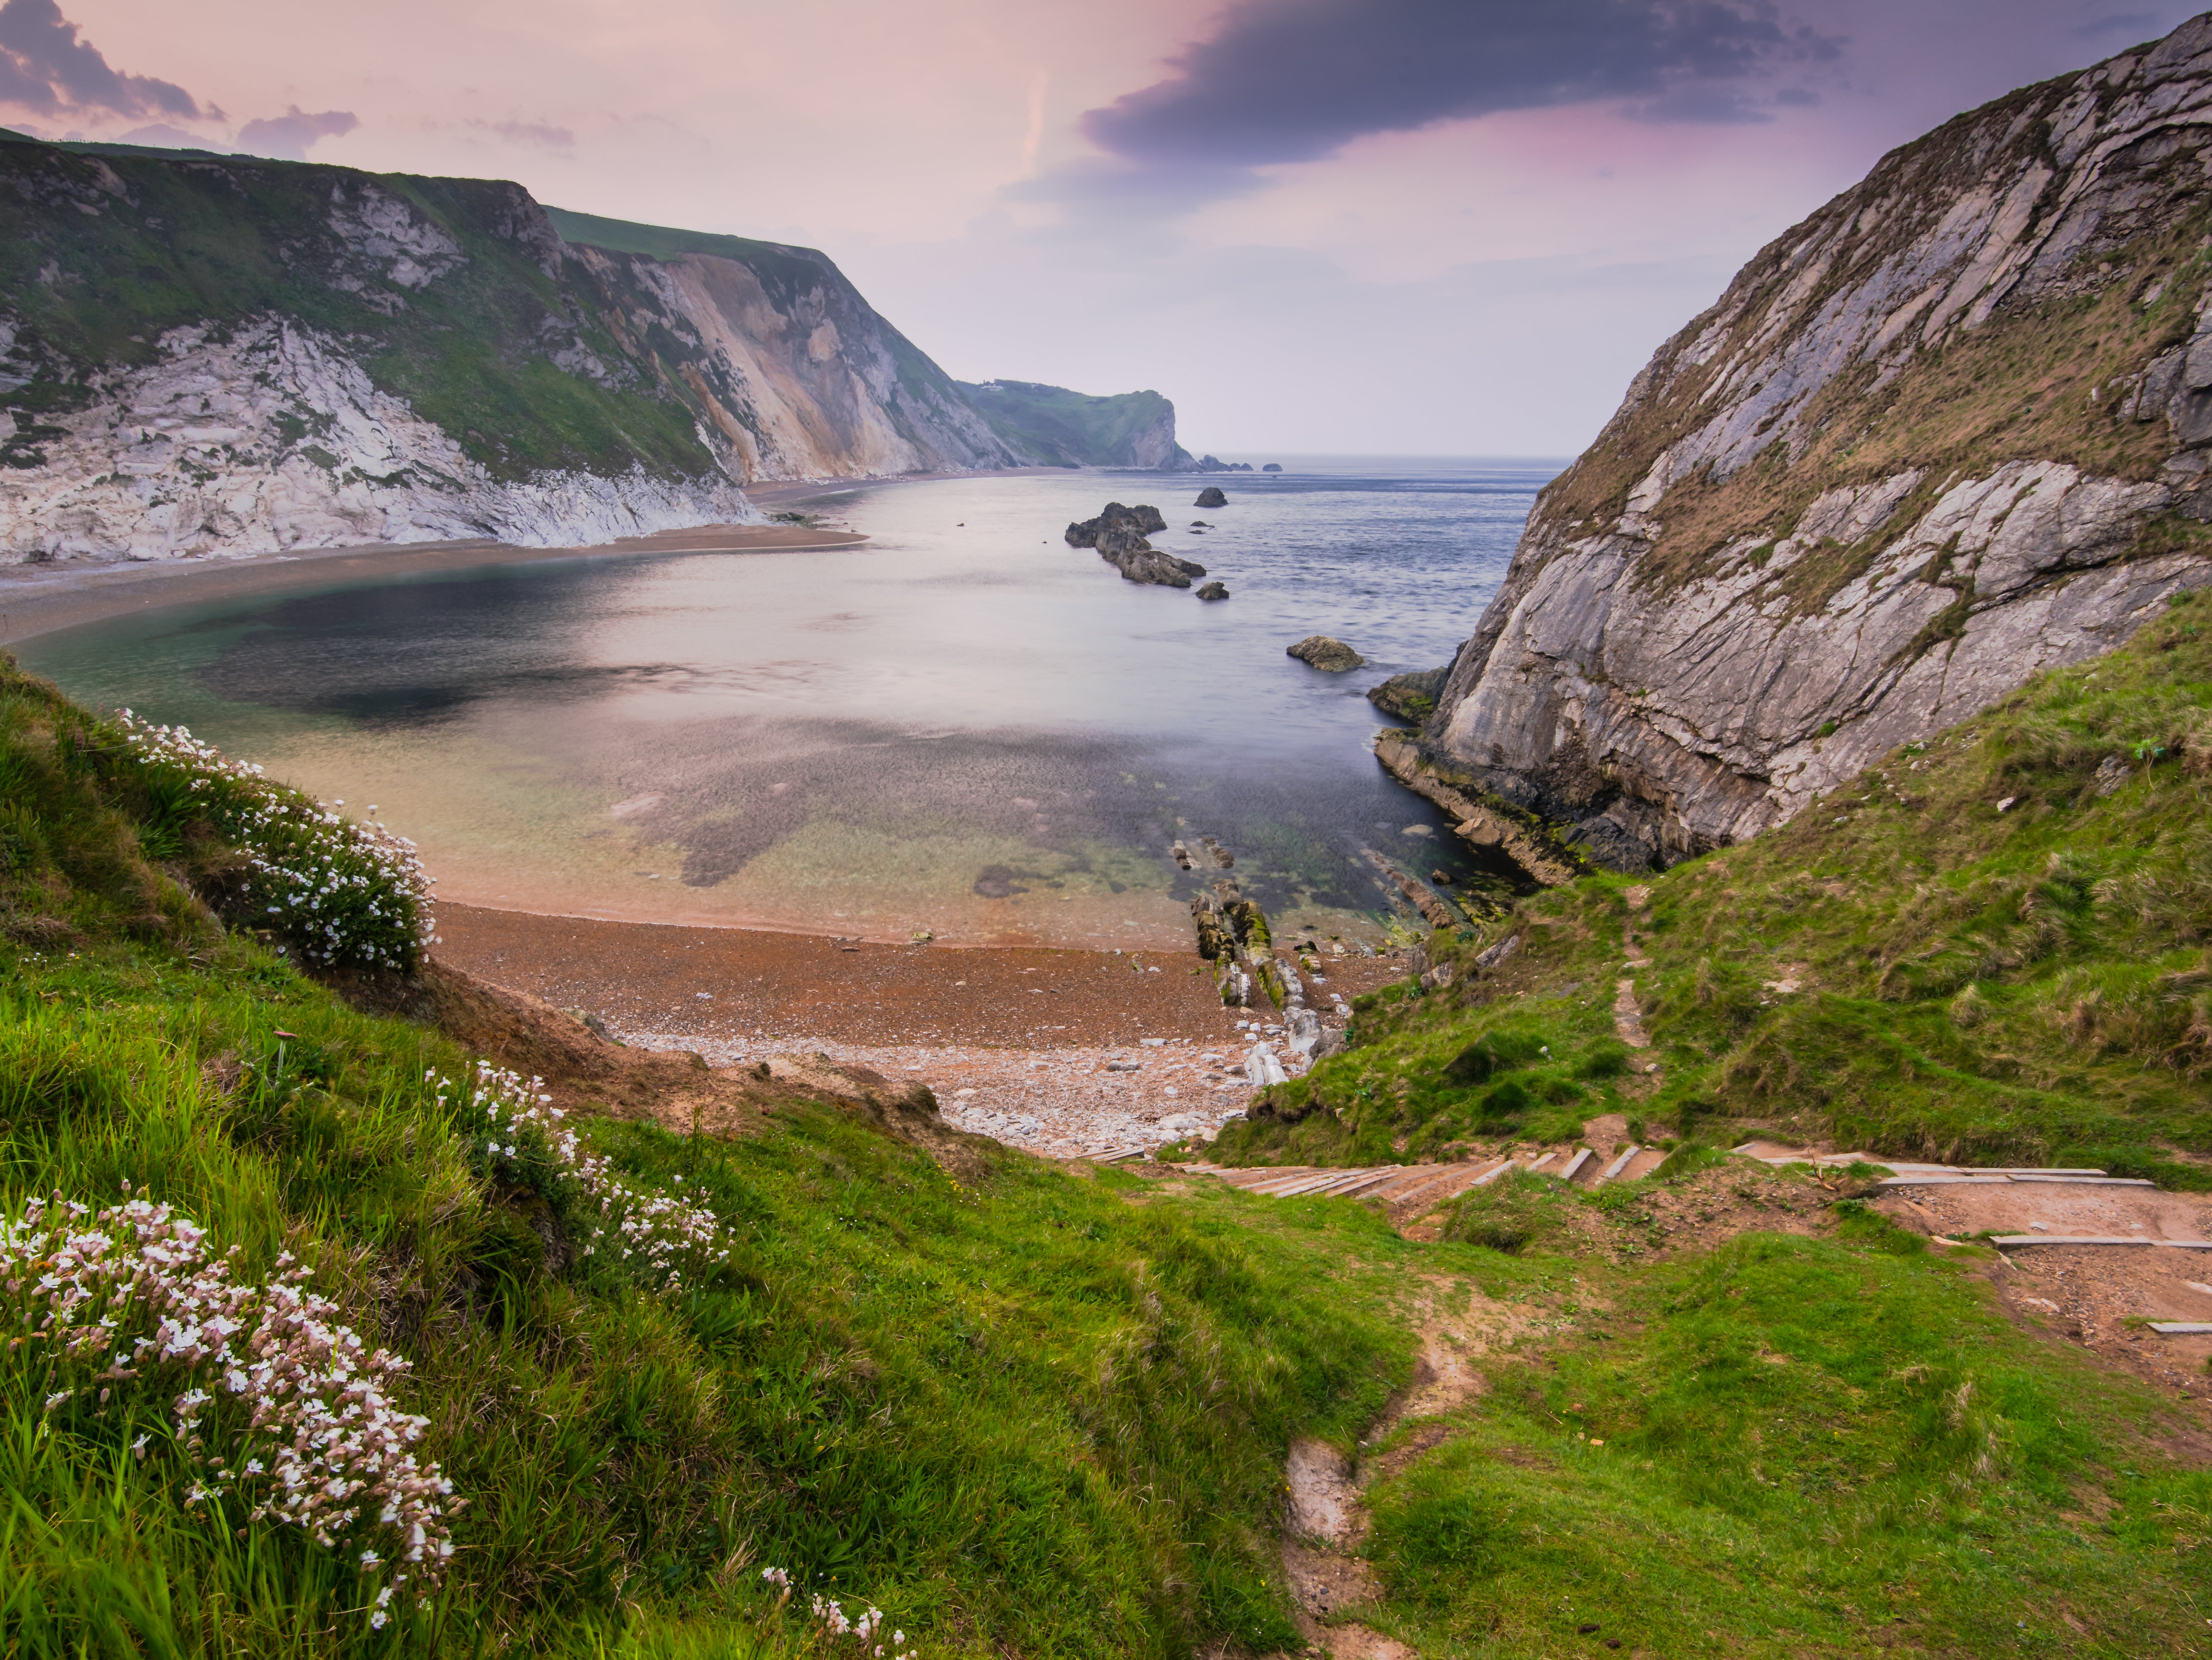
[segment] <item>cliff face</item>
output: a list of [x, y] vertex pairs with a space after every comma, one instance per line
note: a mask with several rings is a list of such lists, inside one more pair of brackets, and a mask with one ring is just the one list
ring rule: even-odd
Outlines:
[[1000, 380], [980, 383], [960, 383], [960, 388], [1006, 443], [1047, 465], [1179, 470], [1192, 459], [1176, 441], [1175, 409], [1171, 401], [1152, 390], [1106, 396], [1092, 396], [1038, 383]]
[[1975, 713], [2042, 668], [2094, 655], [2123, 641], [2175, 590], [2212, 581], [2212, 15], [2148, 46], [1997, 100], [1887, 156], [1863, 181], [1761, 251], [1714, 307], [1660, 349], [1595, 445], [1540, 496], [1504, 584], [1457, 658], [1420, 747], [1431, 768], [1557, 824], [1588, 858], [1621, 869], [1660, 866], [1785, 820], [1886, 751]]
[[550, 214], [511, 183], [368, 175], [348, 169], [179, 153], [0, 143], [0, 390], [15, 426], [0, 450], [0, 560], [171, 556], [482, 534], [538, 546], [755, 516], [740, 488], [753, 480], [878, 474], [1020, 463], [937, 367], [878, 317], [823, 255], [807, 250]]

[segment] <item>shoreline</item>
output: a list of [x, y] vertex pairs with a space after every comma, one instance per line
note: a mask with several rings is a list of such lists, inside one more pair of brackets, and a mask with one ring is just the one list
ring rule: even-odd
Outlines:
[[[870, 538], [856, 532], [785, 525], [708, 525], [591, 544], [529, 549], [483, 538], [402, 543], [382, 542], [224, 556], [139, 561], [82, 560], [0, 566], [0, 649], [45, 635], [151, 607], [250, 599], [319, 587], [489, 567], [591, 558], [611, 559], [665, 553], [763, 553], [832, 550], [866, 544]], [[770, 483], [744, 487], [747, 500], [760, 507], [789, 504], [891, 485], [960, 478], [1057, 475], [1067, 469], [1031, 467]]]
[[[446, 902], [438, 904], [440, 963], [563, 1010], [595, 1016], [614, 1035], [638, 1047], [694, 1051], [718, 1068], [756, 1064], [775, 1055], [815, 1054], [930, 1086], [949, 1123], [1049, 1157], [1081, 1157], [1212, 1134], [1246, 1106], [1258, 1084], [1246, 1068], [1254, 1046], [1265, 1043], [1296, 1073], [1278, 1011], [1224, 1006], [1194, 950], [894, 944], [771, 930], [550, 916]], [[1309, 1006], [1322, 1009], [1403, 976], [1405, 959], [1345, 952], [1317, 975], [1279, 955], [1285, 973], [1302, 977]]]
[[0, 648], [54, 632], [152, 607], [240, 599], [385, 578], [530, 563], [630, 557], [662, 553], [756, 553], [823, 550], [861, 545], [870, 539], [861, 533], [787, 526], [709, 526], [599, 544], [564, 548], [527, 548], [483, 539], [400, 544], [382, 543], [283, 552], [145, 562], [82, 562], [0, 568]]

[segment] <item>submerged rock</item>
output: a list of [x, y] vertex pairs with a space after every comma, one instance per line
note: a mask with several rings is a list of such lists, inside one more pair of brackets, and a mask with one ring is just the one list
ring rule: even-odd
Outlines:
[[1342, 672], [1364, 666], [1366, 660], [1346, 643], [1330, 636], [1316, 635], [1286, 648], [1286, 655], [1304, 660], [1315, 668], [1330, 672]]
[[1194, 506], [1204, 508], [1217, 508], [1228, 505], [1227, 498], [1222, 489], [1216, 486], [1209, 486], [1203, 489], [1195, 500]]
[[1224, 583], [1217, 580], [1206, 583], [1197, 591], [1196, 597], [1201, 600], [1209, 601], [1224, 600], [1230, 596], [1230, 592]]

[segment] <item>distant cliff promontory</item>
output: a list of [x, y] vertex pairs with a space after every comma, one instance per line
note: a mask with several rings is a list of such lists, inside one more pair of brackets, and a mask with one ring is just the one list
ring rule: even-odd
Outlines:
[[[514, 183], [366, 173], [341, 167], [108, 145], [51, 145], [0, 132], [0, 393], [14, 423], [0, 447], [0, 562], [177, 556], [477, 536], [546, 546], [757, 516], [741, 492], [751, 482], [1012, 466], [1063, 459], [1000, 424], [874, 310], [824, 254], [807, 248], [628, 223], [544, 207]], [[1172, 406], [1152, 392], [1097, 400], [1133, 408], [1120, 447], [1175, 455]]]
[[1889, 155], [1863, 180], [1761, 251], [1711, 309], [1661, 348], [1595, 443], [1540, 496], [1504, 585], [1459, 655], [1419, 745], [1386, 745], [1401, 776], [1543, 820], [1595, 861], [1626, 869], [1662, 865], [1783, 821], [1887, 751], [1972, 714], [2045, 667], [2086, 659], [2124, 640], [2176, 590], [2212, 581], [2212, 15], [2154, 44], [1996, 100]]

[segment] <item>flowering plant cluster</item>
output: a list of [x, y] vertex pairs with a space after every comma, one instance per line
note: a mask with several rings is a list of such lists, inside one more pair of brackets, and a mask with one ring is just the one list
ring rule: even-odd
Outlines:
[[374, 821], [349, 820], [302, 793], [266, 780], [259, 766], [231, 760], [182, 727], [153, 726], [124, 709], [116, 721], [139, 764], [181, 787], [182, 797], [246, 855], [234, 914], [279, 935], [309, 962], [328, 966], [381, 967], [412, 971], [423, 948], [434, 942], [430, 885], [413, 842]]
[[[199, 1472], [185, 1499], [189, 1508], [235, 1502], [252, 1521], [271, 1520], [301, 1528], [325, 1548], [360, 1545], [359, 1565], [370, 1578], [395, 1566], [370, 1604], [370, 1625], [381, 1628], [395, 1591], [412, 1582], [418, 1590], [439, 1583], [453, 1551], [447, 1515], [453, 1484], [413, 1450], [428, 1420], [398, 1410], [392, 1390], [409, 1363], [383, 1349], [368, 1351], [354, 1330], [336, 1323], [337, 1305], [305, 1287], [312, 1271], [283, 1253], [265, 1285], [246, 1286], [231, 1279], [231, 1258], [211, 1256], [205, 1231], [165, 1204], [136, 1197], [96, 1213], [58, 1194], [0, 1219], [0, 1285], [12, 1326], [9, 1354], [27, 1350], [47, 1420], [70, 1401], [104, 1418], [118, 1385], [157, 1380], [179, 1389], [170, 1404], [176, 1440]], [[143, 1462], [152, 1432], [138, 1435], [131, 1450]]]
[[[721, 1221], [712, 1210], [682, 1195], [636, 1187], [618, 1176], [609, 1158], [586, 1151], [535, 1077], [529, 1079], [481, 1060], [462, 1121], [477, 1164], [489, 1171], [527, 1178], [548, 1173], [555, 1182], [574, 1184], [586, 1202], [582, 1213], [588, 1235], [580, 1254], [605, 1256], [637, 1272], [656, 1292], [680, 1287], [686, 1269], [696, 1274], [729, 1258]], [[441, 1103], [453, 1104], [455, 1084], [433, 1073], [428, 1075]]]
[[[817, 1593], [810, 1596], [809, 1611], [830, 1637], [852, 1639], [865, 1660], [886, 1660], [886, 1647], [891, 1651], [887, 1660], [917, 1660], [917, 1651], [898, 1651], [907, 1640], [902, 1630], [893, 1630], [888, 1645], [874, 1642], [885, 1616], [871, 1604], [858, 1616], [849, 1616], [840, 1604]], [[779, 1589], [776, 1608], [781, 1608], [789, 1602], [793, 1589], [788, 1572], [772, 1566], [763, 1570], [762, 1579]]]

